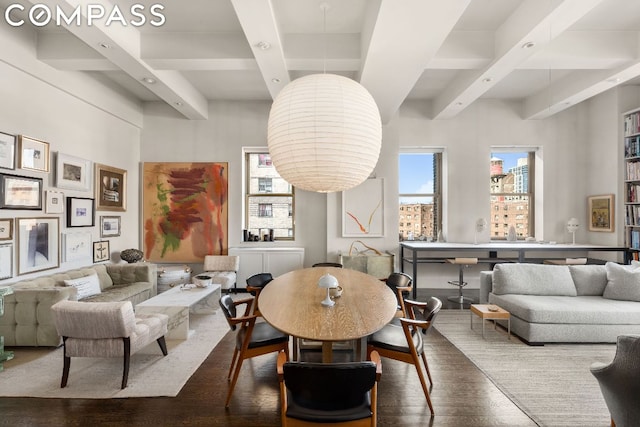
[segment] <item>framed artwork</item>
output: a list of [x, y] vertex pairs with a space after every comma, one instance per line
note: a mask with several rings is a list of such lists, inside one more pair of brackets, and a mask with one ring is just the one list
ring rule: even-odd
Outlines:
[[92, 236], [90, 232], [80, 232], [78, 233], [64, 233], [62, 236], [62, 245], [63, 261], [68, 262], [80, 260], [91, 259], [92, 241]]
[[20, 168], [23, 169], [32, 170], [42, 172], [49, 172], [49, 143], [22, 135], [20, 135], [20, 148], [19, 152], [20, 156]]
[[59, 214], [64, 212], [64, 193], [60, 192], [48, 190], [44, 193], [46, 194], [45, 201], [45, 213]]
[[15, 169], [15, 158], [17, 141], [17, 137], [6, 133], [0, 132], [0, 168], [11, 169]]
[[228, 204], [227, 200], [228, 182], [228, 166], [227, 162], [217, 163], [194, 163], [143, 163], [143, 227], [144, 231], [143, 244], [144, 258], [153, 262], [197, 263], [202, 262], [206, 254], [226, 254], [228, 247]]
[[56, 157], [56, 187], [74, 190], [85, 191], [91, 190], [91, 166], [92, 162], [91, 161], [67, 155], [59, 152]]
[[13, 277], [13, 245], [10, 243], [6, 244], [0, 244], [0, 280], [9, 278]]
[[18, 275], [30, 273], [59, 267], [59, 218], [55, 217], [39, 217], [37, 218], [16, 218], [16, 225], [18, 264]]
[[589, 231], [614, 232], [614, 194], [608, 194], [610, 195], [588, 196]]
[[88, 198], [83, 198], [67, 197], [67, 227], [89, 227], [95, 225], [94, 216], [94, 199]]
[[9, 218], [3, 218], [5, 219], [0, 219], [0, 241], [5, 240], [11, 240], [13, 237], [13, 220]]
[[121, 217], [117, 216], [100, 216], [100, 237], [113, 237], [120, 236], [121, 232]]
[[100, 164], [96, 164], [95, 169], [95, 198], [97, 202], [96, 210], [117, 211], [126, 211], [126, 185], [127, 171], [122, 169], [107, 166]]
[[109, 241], [97, 241], [93, 243], [93, 262], [96, 263], [110, 260], [110, 254]]
[[342, 192], [342, 237], [384, 237], [384, 219], [383, 215], [384, 209], [383, 205], [384, 195], [384, 181], [382, 178], [366, 179], [363, 183], [351, 189]]
[[0, 174], [0, 209], [17, 209], [26, 210], [24, 209], [38, 210], [42, 210], [42, 186], [43, 180], [39, 178], [28, 177]]

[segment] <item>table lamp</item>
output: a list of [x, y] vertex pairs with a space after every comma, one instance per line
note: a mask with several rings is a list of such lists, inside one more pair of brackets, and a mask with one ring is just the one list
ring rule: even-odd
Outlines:
[[480, 218], [476, 221], [475, 225], [475, 229], [474, 244], [478, 244], [478, 235], [484, 231], [487, 226], [487, 222], [484, 218]]
[[577, 219], [575, 218], [570, 218], [567, 223], [567, 231], [572, 234], [572, 244], [575, 245], [575, 234], [577, 230], [579, 227], [579, 223]]
[[318, 281], [318, 286], [321, 288], [326, 288], [326, 298], [320, 303], [324, 306], [331, 307], [336, 303], [330, 298], [330, 289], [338, 287], [338, 280], [333, 276], [327, 273], [322, 276]]

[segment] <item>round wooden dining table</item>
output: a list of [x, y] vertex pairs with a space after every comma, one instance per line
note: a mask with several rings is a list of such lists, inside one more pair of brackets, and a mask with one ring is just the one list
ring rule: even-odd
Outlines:
[[[266, 321], [278, 330], [298, 338], [322, 342], [322, 362], [332, 362], [332, 342], [363, 339], [380, 329], [392, 320], [397, 310], [397, 298], [386, 284], [374, 277], [355, 270], [332, 267], [314, 267], [295, 270], [277, 277], [266, 285], [259, 295], [258, 304], [260, 312]], [[327, 290], [318, 286], [318, 280], [326, 273], [333, 275], [343, 289], [341, 296], [334, 299], [335, 305], [328, 307], [320, 303], [326, 296]]]

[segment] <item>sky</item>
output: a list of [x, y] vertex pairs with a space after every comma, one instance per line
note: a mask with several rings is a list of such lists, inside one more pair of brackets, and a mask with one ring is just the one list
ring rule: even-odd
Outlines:
[[[416, 154], [403, 154], [401, 153], [399, 157], [399, 178], [400, 184], [399, 193], [429, 193], [433, 192], [433, 167], [432, 160], [433, 154], [428, 153]], [[516, 166], [518, 158], [526, 157], [526, 153], [492, 153], [492, 157], [497, 157], [504, 160], [504, 171], [506, 172], [511, 168]], [[489, 159], [487, 159], [487, 168], [489, 168]]]

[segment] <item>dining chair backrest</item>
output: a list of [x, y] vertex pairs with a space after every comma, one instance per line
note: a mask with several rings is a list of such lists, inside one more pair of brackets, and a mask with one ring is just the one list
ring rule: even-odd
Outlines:
[[261, 289], [274, 279], [272, 274], [267, 272], [259, 273], [253, 275], [246, 279], [247, 288], [251, 294], [255, 296], [257, 290]]
[[397, 299], [398, 303], [398, 309], [402, 311], [402, 315], [406, 317], [407, 316], [406, 309], [404, 302], [404, 298], [408, 296], [412, 288], [412, 277], [406, 274], [398, 272], [394, 272], [389, 275], [385, 282], [387, 285], [393, 292]]
[[314, 267], [332, 267], [341, 268], [344, 266], [340, 263], [328, 262], [319, 262], [321, 263], [316, 263], [311, 266]]
[[433, 323], [437, 315], [440, 311], [442, 307], [442, 301], [435, 297], [430, 297], [424, 309], [421, 309], [415, 306], [412, 306], [412, 310], [415, 320], [420, 320], [429, 322], [428, 326], [422, 328], [425, 334]]
[[231, 320], [237, 317], [237, 313], [236, 306], [234, 303], [233, 298], [229, 295], [224, 295], [219, 299], [219, 304], [232, 331], [236, 331], [236, 323], [233, 323]]

